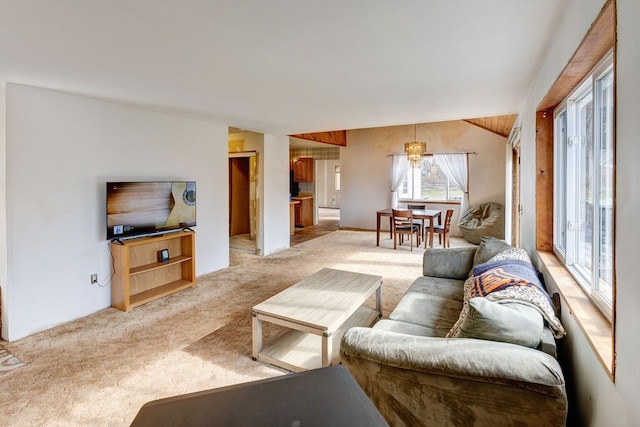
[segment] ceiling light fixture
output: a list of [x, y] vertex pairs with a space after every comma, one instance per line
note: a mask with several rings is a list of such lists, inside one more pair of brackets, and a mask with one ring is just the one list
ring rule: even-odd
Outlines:
[[416, 126], [414, 123], [414, 141], [405, 143], [405, 152], [412, 168], [417, 168], [421, 166], [422, 158], [426, 153], [426, 142], [418, 142], [416, 135]]

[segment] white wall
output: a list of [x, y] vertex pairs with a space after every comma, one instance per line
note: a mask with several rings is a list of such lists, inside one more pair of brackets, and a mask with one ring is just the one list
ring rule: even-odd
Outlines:
[[[7, 312], [3, 301], [7, 301], [7, 296], [8, 292], [7, 287], [7, 241], [6, 204], [6, 120], [5, 99], [6, 85], [3, 81], [0, 85], [0, 310], [2, 310], [0, 317], [0, 326], [6, 323], [5, 317]], [[0, 331], [0, 336], [4, 336]]]
[[243, 151], [256, 151], [258, 159], [258, 176], [256, 201], [258, 213], [258, 227], [256, 240], [257, 254], [262, 255], [267, 255], [289, 247], [290, 246], [289, 227], [289, 138], [285, 136], [266, 135], [252, 132], [242, 132], [233, 135], [233, 140], [243, 140]]
[[616, 326], [617, 376], [616, 386], [634, 423], [640, 425], [640, 407], [637, 403], [640, 395], [640, 329], [635, 325], [640, 325], [640, 287], [638, 283], [638, 266], [637, 248], [640, 241], [640, 228], [638, 224], [638, 212], [640, 212], [640, 192], [637, 185], [640, 181], [640, 145], [638, 141], [640, 133], [640, 122], [637, 117], [640, 110], [640, 80], [637, 75], [640, 68], [640, 26], [640, 3], [636, 0], [617, 0], [618, 16], [617, 83], [617, 107], [616, 200], [616, 277], [617, 283], [616, 296], [617, 312]]
[[290, 247], [290, 237], [289, 233], [290, 221], [289, 196], [289, 136], [282, 136], [264, 135], [264, 194], [263, 199], [264, 203], [263, 218], [264, 240], [265, 244], [262, 255], [267, 255], [286, 248]]
[[111, 273], [111, 264], [105, 230], [105, 181], [190, 179], [197, 181], [197, 206], [196, 271], [198, 275], [229, 266], [227, 218], [228, 185], [219, 185], [228, 181], [227, 126], [169, 115], [44, 89], [7, 83], [6, 92], [6, 150], [7, 280], [3, 288], [3, 337], [12, 340], [72, 319], [84, 316], [110, 306], [110, 287], [90, 285], [89, 274], [97, 273], [101, 284], [106, 284]]
[[[341, 150], [342, 195], [341, 202], [341, 227], [372, 229], [376, 228], [376, 211], [391, 207], [391, 168], [392, 160], [388, 155], [392, 153], [403, 153], [404, 143], [414, 139], [414, 125], [351, 130], [347, 134], [348, 145]], [[506, 164], [505, 153], [506, 138], [499, 136], [463, 121], [443, 122], [419, 124], [416, 131], [417, 139], [427, 142], [427, 152], [477, 152], [478, 154], [469, 156], [469, 185], [470, 207], [485, 202], [498, 202], [504, 205], [505, 197], [505, 182], [504, 177]], [[452, 234], [458, 235], [457, 224], [459, 205], [431, 204], [427, 208], [444, 210], [454, 207]], [[388, 222], [383, 220], [382, 229], [388, 229]]]
[[[577, 412], [575, 421], [578, 425], [601, 426], [630, 426], [640, 424], [640, 407], [637, 403], [640, 392], [640, 329], [636, 325], [640, 324], [640, 289], [638, 285], [637, 250], [640, 234], [637, 218], [640, 207], [640, 194], [635, 186], [640, 180], [640, 146], [637, 141], [640, 134], [640, 123], [637, 118], [640, 107], [640, 81], [637, 77], [640, 66], [640, 30], [637, 24], [640, 20], [640, 3], [636, 0], [617, 0], [617, 57], [616, 61], [617, 97], [616, 128], [616, 223], [615, 227], [616, 327], [615, 350], [617, 354], [617, 367], [613, 382], [596, 358], [585, 337], [567, 309], [563, 310], [562, 321], [568, 333], [560, 344], [569, 361], [563, 367], [571, 382], [571, 411]], [[520, 113], [522, 123], [521, 202], [524, 206], [521, 230], [521, 243], [530, 252], [535, 251], [535, 110], [582, 40], [604, 4], [605, 0], [568, 0], [564, 17], [536, 75], [527, 99]]]

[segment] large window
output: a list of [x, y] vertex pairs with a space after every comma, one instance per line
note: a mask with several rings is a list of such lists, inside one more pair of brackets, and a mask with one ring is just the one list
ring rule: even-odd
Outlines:
[[415, 168], [410, 168], [399, 190], [399, 198], [407, 200], [422, 200], [439, 201], [462, 200], [463, 192], [448, 179], [435, 162], [433, 156], [427, 156], [422, 159], [421, 167]]
[[554, 250], [577, 280], [604, 314], [611, 318], [613, 275], [613, 199], [614, 191], [613, 64], [611, 53], [596, 67], [586, 79], [554, 112], [555, 189], [554, 196]]

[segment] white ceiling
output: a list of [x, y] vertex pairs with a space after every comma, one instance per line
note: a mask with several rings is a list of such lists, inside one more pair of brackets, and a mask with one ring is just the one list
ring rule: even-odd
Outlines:
[[239, 128], [276, 135], [417, 123], [517, 113], [525, 95], [557, 16], [566, 0], [320, 0], [208, 0], [2, 0], [0, 11], [0, 79], [91, 96], [214, 121]]

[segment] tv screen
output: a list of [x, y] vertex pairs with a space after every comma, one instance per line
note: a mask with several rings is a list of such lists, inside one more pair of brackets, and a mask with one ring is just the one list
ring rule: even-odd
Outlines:
[[163, 182], [107, 182], [106, 187], [106, 206], [107, 236], [109, 240], [141, 235], [188, 228], [196, 225], [196, 183], [192, 181], [165, 181]]

